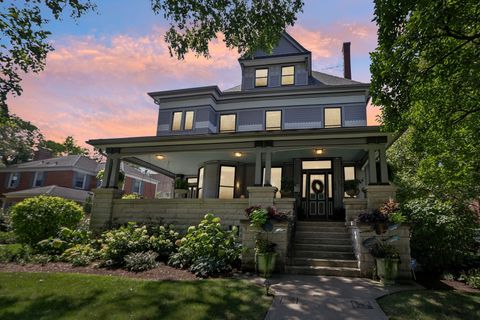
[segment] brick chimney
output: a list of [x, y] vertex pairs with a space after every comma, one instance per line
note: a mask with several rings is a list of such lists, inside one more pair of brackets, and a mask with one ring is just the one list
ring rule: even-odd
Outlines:
[[350, 47], [351, 43], [349, 42], [344, 42], [343, 44], [342, 53], [343, 51], [344, 67], [344, 78], [349, 79], [351, 79], [351, 64], [350, 51]]

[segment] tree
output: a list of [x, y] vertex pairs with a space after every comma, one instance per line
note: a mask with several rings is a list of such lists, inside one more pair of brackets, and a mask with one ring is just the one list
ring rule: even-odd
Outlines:
[[0, 32], [2, 41], [0, 43], [0, 67], [1, 71], [0, 82], [0, 116], [8, 116], [8, 108], [6, 102], [8, 94], [20, 95], [22, 91], [20, 72], [39, 72], [44, 69], [46, 56], [53, 48], [47, 41], [50, 32], [45, 28], [49, 21], [45, 16], [52, 15], [54, 19], [60, 20], [64, 12], [68, 11], [72, 18], [78, 18], [88, 11], [94, 9], [95, 5], [89, 0], [26, 0], [19, 3], [10, 1], [6, 3], [0, 0]]
[[[371, 94], [375, 105], [382, 106], [382, 120], [386, 130], [402, 133], [406, 131], [400, 145], [407, 154], [397, 154], [397, 171], [409, 172], [409, 178], [426, 190], [440, 196], [447, 196], [460, 200], [472, 199], [480, 194], [480, 125], [480, 3], [476, 0], [375, 0], [375, 20], [378, 26], [378, 46], [371, 55], [372, 61], [371, 69], [372, 77]], [[398, 159], [404, 156], [408, 157], [413, 163]]]
[[59, 143], [51, 140], [43, 141], [39, 144], [43, 147], [48, 149], [52, 151], [53, 155], [57, 156], [78, 155], [87, 155], [90, 153], [87, 149], [77, 145], [75, 139], [71, 136], [67, 136], [63, 143]]
[[[239, 53], [248, 55], [260, 49], [270, 51], [277, 43], [282, 31], [288, 26], [294, 24], [297, 15], [303, 8], [303, 0], [277, 0], [273, 1], [255, 0], [151, 0], [152, 10], [157, 14], [162, 14], [170, 22], [170, 28], [165, 36], [171, 55], [183, 60], [186, 53], [191, 51], [198, 55], [209, 56], [208, 43], [220, 34], [224, 34], [224, 41], [228, 48], [237, 48]], [[65, 12], [69, 12], [71, 17], [75, 19], [96, 8], [94, 3], [90, 0], [26, 0], [18, 4], [12, 2], [4, 3], [0, 0], [0, 32], [2, 41], [0, 45], [0, 116], [8, 116], [8, 110], [6, 99], [9, 94], [18, 95], [22, 93], [20, 72], [39, 72], [44, 69], [46, 56], [54, 48], [46, 40], [51, 33], [45, 29], [49, 21], [46, 17], [50, 14], [56, 19], [60, 19]]]

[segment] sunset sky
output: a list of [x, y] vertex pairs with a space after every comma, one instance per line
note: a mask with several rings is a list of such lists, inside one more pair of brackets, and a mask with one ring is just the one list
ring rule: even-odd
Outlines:
[[[240, 69], [237, 62], [238, 54], [225, 48], [220, 40], [211, 44], [211, 59], [197, 58], [191, 54], [183, 62], [171, 58], [163, 38], [167, 25], [163, 17], [154, 15], [150, 8], [150, 0], [104, 0], [95, 1], [98, 5], [98, 13], [90, 13], [75, 22], [67, 18], [60, 22], [54, 21], [48, 26], [52, 33], [51, 40], [56, 50], [48, 55], [46, 69], [39, 74], [31, 74], [24, 76], [22, 96], [8, 99], [11, 112], [37, 125], [47, 138], [59, 141], [71, 134], [81, 145], [87, 139], [98, 138], [155, 135], [158, 108], [146, 94], [146, 92], [217, 84], [222, 90], [240, 83]], [[368, 0], [329, 0], [325, 1], [306, 0], [303, 14], [299, 16], [296, 25], [287, 31], [312, 53], [314, 70], [342, 76], [342, 61], [341, 46], [344, 41], [352, 41], [352, 76], [354, 80], [369, 82], [369, 54], [376, 46], [376, 26], [373, 20], [373, 2]], [[369, 123], [373, 123], [377, 111], [369, 109]]]

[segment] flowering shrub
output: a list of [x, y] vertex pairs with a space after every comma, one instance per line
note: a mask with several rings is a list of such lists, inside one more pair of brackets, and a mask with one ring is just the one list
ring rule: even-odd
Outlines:
[[220, 218], [216, 217], [209, 213], [204, 216], [204, 218], [197, 227], [190, 226], [185, 237], [178, 241], [179, 248], [177, 253], [175, 253], [170, 257], [169, 264], [176, 267], [187, 268], [198, 276], [205, 277], [212, 275], [224, 273], [229, 271], [233, 268], [233, 264], [239, 259], [241, 251], [241, 247], [236, 236], [237, 230], [235, 227], [230, 231], [222, 230], [220, 222]]
[[400, 209], [399, 203], [396, 202], [390, 199], [383, 204], [379, 209], [369, 212], [363, 213], [359, 215], [357, 221], [364, 223], [376, 224], [377, 223], [388, 223], [399, 224], [405, 222], [406, 219], [401, 212]]
[[87, 230], [71, 229], [63, 227], [55, 238], [54, 237], [50, 237], [47, 239], [38, 242], [36, 247], [36, 251], [44, 254], [55, 255], [60, 255], [66, 250], [78, 244], [86, 244], [90, 243], [91, 239], [91, 232]]
[[78, 244], [68, 249], [61, 255], [60, 260], [67, 262], [72, 263], [73, 266], [85, 266], [90, 264], [94, 260], [99, 257], [98, 251], [93, 248], [91, 244]]
[[156, 260], [158, 256], [157, 252], [149, 251], [148, 252], [132, 253], [126, 256], [125, 257], [125, 266], [127, 270], [135, 272], [139, 272], [149, 270], [155, 268], [157, 264]]
[[270, 231], [273, 227], [270, 220], [283, 221], [288, 219], [288, 213], [278, 211], [275, 207], [268, 207], [265, 209], [260, 206], [252, 206], [245, 209], [246, 216], [248, 217], [251, 223], [251, 226], [262, 228], [266, 231]]

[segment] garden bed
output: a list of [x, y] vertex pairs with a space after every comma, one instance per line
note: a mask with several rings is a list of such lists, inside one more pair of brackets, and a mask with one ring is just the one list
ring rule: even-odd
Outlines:
[[122, 269], [114, 269], [100, 268], [94, 264], [82, 267], [75, 267], [68, 263], [58, 262], [51, 262], [46, 264], [27, 264], [23, 265], [14, 263], [0, 264], [0, 272], [26, 272], [67, 273], [94, 274], [98, 275], [117, 276], [132, 278], [155, 280], [194, 280], [198, 278], [189, 271], [171, 267], [161, 263], [154, 269], [141, 272], [132, 272]]

